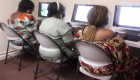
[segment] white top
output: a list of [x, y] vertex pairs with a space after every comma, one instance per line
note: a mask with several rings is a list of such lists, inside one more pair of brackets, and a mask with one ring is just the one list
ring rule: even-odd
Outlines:
[[[41, 26], [40, 24], [40, 29], [38, 29], [44, 33], [48, 34], [51, 38], [56, 39], [62, 38], [66, 33], [72, 29], [67, 23], [59, 19], [51, 17], [52, 18], [47, 18], [43, 20]], [[67, 39], [68, 40], [63, 42], [69, 42], [73, 40], [72, 36], [73, 37], [71, 34], [71, 38]]]
[[[40, 31], [48, 35], [53, 39], [54, 39], [54, 40], [67, 55], [69, 57], [73, 57], [75, 54], [75, 52], [74, 52], [64, 44], [71, 41], [73, 41], [73, 36], [71, 30], [72, 28], [65, 22], [61, 20], [56, 18], [50, 17], [51, 18], [47, 18], [43, 20], [39, 28]], [[59, 59], [61, 55], [61, 54], [60, 50], [56, 49], [49, 49], [43, 48], [41, 45], [39, 48], [39, 51], [42, 57], [44, 58], [55, 59]]]

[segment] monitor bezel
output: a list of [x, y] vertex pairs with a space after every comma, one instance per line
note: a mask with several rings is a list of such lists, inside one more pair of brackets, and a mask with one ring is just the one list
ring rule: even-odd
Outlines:
[[46, 17], [47, 18], [49, 16], [41, 16], [41, 5], [45, 3], [50, 4], [50, 2], [39, 2], [38, 13], [38, 17]]
[[76, 13], [77, 11], [77, 6], [76, 8], [77, 5], [88, 6], [94, 6], [96, 5], [84, 4], [75, 4], [74, 6], [73, 13], [71, 18], [71, 22], [75, 22], [84, 23], [88, 23], [84, 21], [81, 21], [75, 20]]
[[140, 29], [140, 26], [133, 26], [123, 25], [119, 25], [119, 19], [120, 15], [119, 12], [120, 14], [120, 9], [117, 8], [120, 7], [139, 7], [140, 9], [140, 5], [116, 5], [115, 7], [114, 16], [113, 23], [113, 27], [117, 27], [128, 28]]

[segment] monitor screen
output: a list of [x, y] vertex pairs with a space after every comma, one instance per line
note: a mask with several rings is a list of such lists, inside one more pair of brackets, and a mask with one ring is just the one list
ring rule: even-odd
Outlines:
[[131, 5], [128, 6], [124, 5], [126, 6], [118, 5], [115, 7], [115, 13], [114, 17], [113, 26], [118, 27], [134, 28], [140, 29], [140, 6], [129, 6]]
[[47, 2], [39, 2], [39, 6], [38, 15], [40, 17], [47, 17], [48, 12], [48, 8], [47, 10], [49, 3]]
[[74, 22], [82, 22], [87, 23], [87, 17], [89, 10], [94, 6], [92, 5], [79, 4], [75, 4], [72, 17], [71, 21]]

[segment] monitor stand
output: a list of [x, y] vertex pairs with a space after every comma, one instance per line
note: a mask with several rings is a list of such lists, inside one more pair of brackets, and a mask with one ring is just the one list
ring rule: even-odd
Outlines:
[[121, 31], [126, 33], [124, 34], [136, 35], [140, 35], [140, 29], [122, 29]]
[[72, 27], [84, 27], [88, 25], [85, 23], [75, 22], [71, 22]]

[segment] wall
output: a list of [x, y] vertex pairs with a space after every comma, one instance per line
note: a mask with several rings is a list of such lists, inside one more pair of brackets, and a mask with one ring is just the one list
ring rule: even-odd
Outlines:
[[110, 14], [111, 15], [109, 25], [108, 23], [107, 27], [112, 27], [113, 23], [114, 12], [115, 6], [116, 5], [140, 5], [140, 0], [38, 0], [41, 2], [51, 2], [56, 1], [62, 3], [66, 8], [66, 14], [65, 21], [70, 21], [71, 19], [72, 14], [73, 12], [74, 4], [86, 4], [99, 5], [103, 5], [108, 7]]
[[[65, 21], [70, 21], [71, 19], [72, 14], [73, 12], [74, 4], [88, 4], [99, 5], [103, 5], [107, 6], [110, 12], [111, 17], [110, 20], [110, 21], [107, 27], [112, 27], [114, 13], [115, 5], [140, 5], [140, 0], [31, 0], [34, 2], [35, 6], [35, 10], [33, 14], [37, 19], [41, 19], [39, 18], [38, 17], [38, 2], [50, 2], [57, 1], [61, 3], [65, 6], [67, 11], [66, 12], [67, 16], [66, 14]], [[0, 22], [2, 22], [7, 23], [7, 19], [10, 17], [11, 13], [15, 12], [17, 9], [18, 5], [20, 1], [21, 0], [0, 0], [1, 1], [0, 4], [1, 11], [0, 14]], [[7, 43], [7, 41], [5, 33], [0, 29], [0, 54], [6, 51]], [[13, 50], [11, 47], [10, 50]]]
[[35, 18], [39, 17], [38, 16], [38, 8], [39, 0], [32, 0], [35, 6], [35, 10], [34, 8], [35, 11], [31, 14], [34, 15]]
[[[21, 0], [13, 0], [15, 1], [11, 0], [0, 0], [0, 11], [1, 9], [0, 14], [0, 22], [2, 22], [7, 23], [7, 19], [9, 18], [12, 13], [17, 11], [18, 5]], [[4, 53], [6, 51], [7, 45], [7, 40], [6, 35], [0, 28], [0, 54]], [[34, 17], [37, 17], [38, 11], [38, 7], [35, 7], [35, 12], [32, 14], [36, 16]], [[35, 6], [38, 6], [38, 0], [33, 0], [33, 1], [35, 4]], [[10, 50], [15, 50], [12, 48], [10, 48]]]
[[[0, 14], [0, 22], [7, 23], [7, 18], [8, 20], [11, 14], [12, 13], [16, 11], [17, 9], [18, 4], [20, 0], [14, 0], [14, 3], [13, 0], [0, 0], [0, 9], [1, 7], [0, 11], [1, 9]], [[7, 40], [6, 35], [0, 28], [0, 54], [6, 51], [7, 44]], [[13, 50], [11, 47], [10, 50]]]

